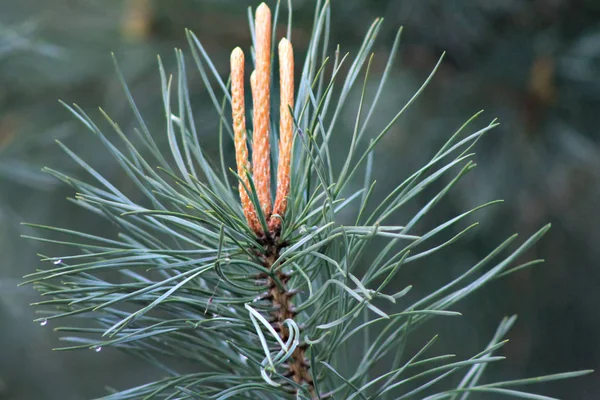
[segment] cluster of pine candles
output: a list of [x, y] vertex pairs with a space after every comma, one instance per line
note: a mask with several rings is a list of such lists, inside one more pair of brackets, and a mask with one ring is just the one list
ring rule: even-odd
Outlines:
[[[255, 52], [256, 68], [250, 76], [253, 110], [252, 166], [248, 159], [245, 99], [245, 60], [243, 50], [237, 46], [231, 54], [231, 84], [232, 112], [237, 170], [240, 179], [239, 190], [243, 211], [249, 227], [255, 232], [260, 243], [265, 246], [265, 250], [260, 256], [266, 269], [270, 270], [275, 262], [280, 262], [280, 249], [286, 245], [278, 240], [282, 221], [286, 210], [290, 188], [290, 166], [293, 142], [294, 70], [294, 60], [292, 44], [285, 37], [279, 42], [278, 51], [280, 70], [280, 123], [279, 158], [277, 168], [277, 186], [275, 204], [272, 206], [270, 165], [271, 155], [269, 136], [270, 119], [271, 55], [272, 19], [270, 9], [263, 2], [256, 10], [255, 30], [256, 46]], [[290, 276], [280, 270], [277, 273], [279, 285], [266, 274], [259, 275], [257, 279], [263, 280], [268, 288], [268, 292], [261, 296], [261, 300], [271, 300], [274, 308], [271, 321], [283, 342], [288, 342], [290, 333], [284, 322], [289, 319], [293, 319], [296, 313], [291, 300], [297, 291], [286, 288]], [[312, 385], [312, 379], [309, 372], [309, 362], [305, 356], [306, 345], [298, 345], [288, 363], [288, 376], [293, 378], [296, 383]], [[252, 188], [255, 188], [256, 200], [252, 200]]]

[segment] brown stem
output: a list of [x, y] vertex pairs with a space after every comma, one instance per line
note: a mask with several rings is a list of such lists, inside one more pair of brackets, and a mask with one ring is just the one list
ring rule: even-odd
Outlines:
[[[283, 285], [283, 289], [278, 286], [271, 277], [267, 279], [268, 293], [262, 298], [270, 299], [273, 305], [272, 319], [271, 321], [272, 325], [279, 335], [283, 342], [287, 342], [290, 334], [288, 329], [284, 322], [287, 319], [294, 319], [297, 313], [291, 299], [298, 292], [288, 289], [287, 284], [290, 278], [288, 274], [278, 271], [276, 276]], [[306, 384], [315, 399], [313, 379], [310, 374], [310, 364], [306, 356], [307, 345], [301, 343], [295, 349], [287, 365], [288, 369], [286, 375], [290, 377], [299, 385]], [[264, 266], [269, 269], [272, 269], [273, 264], [279, 259], [281, 246], [273, 243], [265, 246], [267, 250], [264, 259]]]

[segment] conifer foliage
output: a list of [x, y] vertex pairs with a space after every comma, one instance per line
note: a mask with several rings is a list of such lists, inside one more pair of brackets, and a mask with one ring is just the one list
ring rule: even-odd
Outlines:
[[[375, 131], [371, 119], [397, 53], [401, 33], [399, 29], [375, 95], [369, 100], [366, 92], [373, 46], [383, 20], [373, 22], [357, 55], [342, 54], [339, 48], [329, 58], [330, 5], [317, 0], [313, 31], [301, 73], [295, 76], [290, 3], [286, 38], [275, 36], [280, 4], [273, 13], [264, 3], [249, 12], [253, 45], [248, 58], [239, 46], [231, 52], [229, 80], [222, 78], [194, 33], [187, 32], [193, 60], [219, 116], [220, 157], [213, 159], [203, 151], [187, 83], [188, 65], [182, 51], [176, 50], [177, 74], [168, 75], [159, 61], [165, 121], [164, 133], [149, 131], [120, 72], [117, 72], [138, 127], [127, 133], [104, 112], [103, 116], [121, 141], [114, 144], [91, 117], [75, 104], [64, 106], [103, 144], [137, 190], [137, 196], [126, 194], [60, 142], [67, 155], [89, 174], [89, 180], [79, 180], [52, 169], [45, 171], [74, 188], [73, 203], [114, 223], [114, 236], [106, 237], [55, 227], [32, 225], [53, 235], [36, 239], [56, 243], [61, 255], [41, 258], [50, 266], [25, 277], [44, 295], [41, 323], [53, 325], [70, 344], [60, 350], [117, 348], [145, 360], [164, 371], [165, 379], [107, 394], [105, 399], [329, 399], [466, 399], [471, 395], [492, 393], [527, 399], [549, 399], [522, 391], [521, 385], [582, 375], [585, 371], [496, 383], [480, 382], [486, 366], [503, 358], [498, 354], [516, 317], [505, 318], [487, 347], [466, 359], [456, 360], [453, 355], [434, 353], [435, 339], [410, 334], [431, 318], [459, 318], [452, 305], [503, 275], [537, 264], [540, 259], [517, 265], [517, 259], [544, 235], [548, 225], [520, 243], [514, 235], [453, 280], [417, 300], [408, 301], [411, 284], [396, 292], [389, 289], [398, 271], [446, 249], [477, 226], [466, 224], [478, 210], [498, 203], [487, 203], [425, 229], [419, 223], [474, 166], [472, 148], [497, 123], [493, 121], [482, 129], [469, 132], [469, 119], [421, 168], [409, 173], [381, 203], [372, 204], [374, 149], [424, 89], [440, 63], [415, 94], [380, 131]], [[339, 139], [342, 109], [357, 107], [351, 140], [339, 169], [331, 156], [330, 146], [343, 146]], [[435, 191], [429, 202], [400, 226], [389, 223], [398, 210], [424, 190]], [[154, 138], [163, 133], [167, 136], [169, 149], [161, 149]], [[348, 103], [352, 89], [361, 92], [359, 105]], [[236, 168], [228, 164], [227, 148], [235, 149]], [[273, 103], [276, 77], [279, 81], [279, 111]], [[179, 371], [182, 359], [198, 367], [192, 371]], [[421, 349], [410, 353], [407, 340], [420, 342]], [[252, 103], [250, 114], [245, 87], [249, 80]], [[341, 213], [353, 215], [351, 224], [341, 224]], [[372, 245], [380, 249], [374, 259], [366, 255]], [[254, 61], [252, 74], [245, 74], [250, 58]], [[273, 62], [279, 63], [279, 74], [274, 73]]]

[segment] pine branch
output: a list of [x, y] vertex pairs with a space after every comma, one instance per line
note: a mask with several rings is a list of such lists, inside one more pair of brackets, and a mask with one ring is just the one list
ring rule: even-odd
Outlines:
[[[487, 364], [503, 360], [495, 355], [515, 318], [504, 320], [487, 348], [467, 359], [455, 361], [452, 355], [431, 355], [436, 338], [423, 342], [422, 349], [411, 355], [406, 343], [426, 320], [461, 316], [450, 308], [499, 277], [535, 265], [537, 261], [514, 265], [550, 229], [547, 225], [515, 248], [516, 234], [448, 283], [415, 301], [405, 299], [411, 285], [395, 293], [387, 288], [403, 267], [444, 251], [478, 226], [466, 221], [496, 201], [483, 204], [427, 229], [423, 221], [475, 166], [471, 151], [479, 140], [497, 124], [493, 120], [484, 128], [467, 134], [474, 117], [456, 131], [428, 162], [397, 185], [382, 202], [373, 205], [371, 172], [376, 164], [373, 152], [426, 87], [442, 60], [415, 94], [386, 125], [365, 144], [376, 107], [391, 70], [400, 41], [399, 29], [376, 93], [369, 102], [366, 89], [373, 56], [371, 52], [383, 20], [375, 20], [356, 56], [335, 54], [332, 66], [327, 56], [330, 21], [329, 3], [317, 1], [314, 27], [302, 72], [295, 80], [290, 32], [280, 43], [279, 146], [275, 146], [278, 126], [271, 117], [272, 26], [277, 26], [279, 5], [272, 18], [267, 5], [258, 6], [255, 23], [249, 10], [256, 57], [254, 78], [250, 78], [253, 103], [252, 134], [248, 130], [244, 95], [245, 61], [241, 47], [232, 51], [230, 80], [223, 80], [196, 36], [187, 31], [193, 59], [219, 117], [219, 135], [224, 147], [235, 148], [237, 168], [228, 168], [223, 149], [218, 161], [208, 159], [200, 145], [187, 82], [186, 61], [182, 51], [176, 51], [177, 75], [168, 74], [159, 58], [160, 87], [169, 149], [160, 149], [119, 72], [118, 76], [139, 126], [126, 133], [107, 114], [101, 113], [121, 141], [115, 144], [79, 106], [64, 106], [102, 143], [137, 189], [136, 195], [126, 194], [61, 142], [60, 147], [92, 180], [79, 180], [49, 168], [45, 171], [74, 189], [73, 203], [112, 222], [116, 233], [109, 238], [57, 227], [29, 225], [49, 234], [34, 238], [66, 248], [61, 256], [41, 256], [51, 267], [25, 276], [47, 299], [36, 304], [44, 309], [43, 325], [74, 320], [73, 326], [56, 326], [70, 344], [59, 350], [117, 348], [147, 361], [169, 374], [165, 379], [107, 395], [105, 399], [174, 398], [322, 399], [327, 398], [467, 398], [470, 393], [496, 393], [525, 398], [536, 398], [513, 387], [540, 381], [575, 377], [590, 371], [480, 385], [479, 381]], [[358, 109], [345, 159], [338, 173], [331, 157], [331, 147], [345, 145], [340, 138], [342, 112], [356, 90], [360, 91]], [[387, 225], [397, 211], [423, 193], [434, 193], [428, 202], [399, 225]], [[179, 360], [188, 360], [204, 372], [182, 373], [176, 370]], [[274, 209], [271, 204], [271, 165], [278, 165]], [[464, 372], [459, 387], [452, 387], [447, 378]], [[382, 375], [372, 376], [389, 358], [395, 359]], [[246, 141], [251, 136], [253, 153], [250, 165]], [[351, 224], [342, 224], [342, 215], [354, 213]], [[361, 171], [365, 174], [362, 187], [355, 184]], [[374, 260], [367, 255], [371, 248], [379, 249]], [[362, 73], [362, 89], [357, 83]]]

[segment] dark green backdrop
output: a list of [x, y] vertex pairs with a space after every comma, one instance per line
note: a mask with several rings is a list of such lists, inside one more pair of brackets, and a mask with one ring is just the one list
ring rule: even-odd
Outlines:
[[[378, 149], [375, 176], [380, 183], [377, 195], [382, 196], [436, 149], [452, 131], [477, 110], [487, 110], [481, 124], [498, 116], [502, 125], [478, 145], [478, 168], [437, 209], [438, 216], [449, 215], [498, 197], [507, 202], [480, 215], [483, 223], [478, 233], [454, 247], [452, 256], [439, 259], [436, 268], [412, 268], [398, 278], [398, 287], [410, 282], [420, 294], [454, 276], [457, 270], [514, 231], [530, 235], [548, 221], [554, 223], [551, 232], [529, 256], [547, 259], [547, 263], [493, 284], [458, 307], [465, 317], [453, 320], [453, 325], [431, 323], [424, 329], [441, 333], [445, 350], [466, 355], [484, 346], [502, 316], [517, 313], [520, 317], [504, 353], [509, 359], [488, 371], [500, 378], [514, 378], [585, 368], [600, 369], [600, 273], [597, 268], [600, 257], [600, 152], [598, 134], [600, 110], [600, 3], [596, 0], [472, 0], [466, 1], [332, 0], [332, 43], [340, 43], [343, 51], [355, 52], [369, 24], [378, 16], [386, 17], [372, 70], [376, 77], [385, 65], [385, 55], [398, 25], [405, 25], [400, 57], [380, 109], [380, 120], [390, 117], [415, 90], [444, 50], [448, 53], [434, 83]], [[163, 136], [156, 54], [160, 53], [167, 66], [173, 66], [173, 47], [186, 48], [184, 28], [191, 28], [202, 41], [223, 75], [227, 74], [228, 53], [235, 45], [250, 46], [245, 7], [259, 3], [246, 0], [102, 0], [0, 0], [0, 399], [79, 399], [102, 395], [105, 384], [122, 389], [157, 377], [155, 372], [115, 351], [67, 353], [51, 352], [58, 339], [50, 324], [41, 328], [32, 322], [36, 315], [29, 304], [40, 299], [30, 287], [17, 287], [21, 276], [40, 267], [35, 253], [54, 255], [59, 250], [18, 237], [32, 232], [18, 224], [23, 221], [67, 226], [111, 234], [111, 226], [99, 224], [64, 199], [73, 193], [38, 172], [43, 165], [85, 176], [59, 152], [53, 140], [60, 138], [119, 185], [127, 186], [124, 176], [101, 146], [58, 105], [57, 99], [78, 103], [95, 116], [100, 105], [123, 126], [132, 123], [109, 56], [114, 51], [153, 133]], [[600, 399], [600, 374], [540, 387], [542, 393], [566, 399]], [[191, 91], [208, 154], [216, 145], [215, 116], [198, 76], [193, 75]], [[314, 1], [295, 0], [294, 44], [299, 58], [309, 38]], [[340, 151], [344, 150], [346, 132], [340, 132]], [[348, 117], [356, 111], [349, 106]]]

